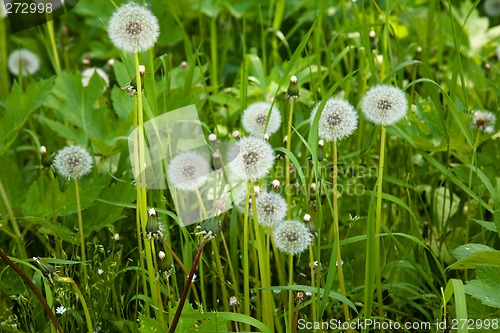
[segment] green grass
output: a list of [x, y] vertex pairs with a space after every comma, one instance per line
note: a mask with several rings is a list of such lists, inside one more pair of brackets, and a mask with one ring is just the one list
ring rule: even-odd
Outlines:
[[[482, 1], [421, 0], [295, 1], [144, 1], [160, 21], [160, 38], [151, 50], [133, 55], [117, 50], [107, 37], [106, 25], [116, 6], [110, 1], [85, 0], [64, 15], [47, 24], [13, 34], [6, 19], [0, 22], [0, 251], [11, 259], [0, 261], [0, 332], [56, 332], [59, 324], [63, 332], [153, 332], [170, 330], [190, 271], [196, 264], [195, 279], [188, 288], [176, 332], [304, 332], [314, 330], [303, 323], [370, 319], [380, 323], [434, 323], [446, 320], [460, 332], [500, 331], [500, 265], [498, 261], [500, 220], [500, 147], [497, 130], [484, 134], [472, 126], [472, 110], [488, 110], [499, 116], [500, 68], [496, 52], [500, 44], [500, 18], [486, 16]], [[183, 227], [174, 202], [177, 194], [168, 189], [142, 189], [135, 180], [130, 166], [145, 160], [141, 149], [129, 153], [128, 134], [145, 122], [182, 107], [195, 105], [206, 137], [214, 132], [220, 142], [235, 142], [233, 131], [246, 135], [240, 120], [245, 107], [256, 101], [269, 101], [281, 110], [282, 127], [268, 139], [277, 157], [266, 178], [250, 183], [242, 213], [234, 207], [216, 218], [221, 229], [213, 240], [200, 234], [200, 222]], [[287, 217], [300, 220], [309, 213], [314, 240], [307, 251], [292, 257], [277, 250], [270, 231], [257, 224], [254, 184], [265, 190], [278, 192], [289, 202]], [[310, 112], [318, 102], [320, 111], [330, 96], [340, 96], [356, 107], [360, 119], [358, 128], [350, 138], [318, 147], [319, 111], [311, 123]], [[383, 129], [364, 119], [359, 103], [368, 89], [380, 83], [395, 85], [405, 92], [410, 107], [404, 119]], [[61, 178], [50, 165], [51, 156], [68, 144], [85, 146], [94, 158], [93, 172], [75, 182]], [[35, 74], [25, 77], [8, 73], [7, 56], [17, 48], [27, 48], [39, 55], [41, 66]], [[103, 91], [104, 82], [94, 75], [87, 87], [81, 87], [81, 71], [88, 66], [101, 68], [110, 76], [110, 86]], [[151, 206], [155, 208], [165, 240], [144, 238]], [[145, 93], [130, 97], [122, 88], [138, 75], [138, 63], [147, 67], [140, 83]], [[292, 104], [286, 95], [291, 75], [298, 77], [300, 96]], [[52, 268], [37, 266], [32, 257], [39, 257]], [[282, 186], [275, 190], [270, 183], [277, 178]], [[434, 324], [430, 332], [449, 331]], [[385, 149], [385, 163], [380, 165], [381, 147]], [[39, 155], [40, 146], [47, 147], [47, 156]], [[150, 143], [137, 139], [137, 148]], [[238, 304], [230, 304], [229, 297], [236, 296]], [[332, 174], [335, 163], [338, 178]]]

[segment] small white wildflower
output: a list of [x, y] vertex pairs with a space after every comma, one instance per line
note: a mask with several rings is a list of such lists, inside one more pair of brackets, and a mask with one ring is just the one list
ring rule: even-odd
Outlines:
[[481, 110], [474, 110], [473, 113], [472, 123], [476, 128], [485, 133], [492, 133], [494, 130], [496, 122], [496, 117], [492, 112]]
[[308, 222], [312, 219], [311, 218], [310, 214], [305, 214], [303, 217], [304, 222]]
[[164, 251], [159, 251], [158, 256], [160, 260], [164, 260], [166, 256], [166, 255]]
[[113, 237], [114, 242], [115, 241], [119, 241], [120, 239], [120, 235], [117, 233], [115, 233]]
[[210, 172], [210, 165], [206, 158], [202, 154], [192, 151], [187, 151], [177, 154], [170, 162], [168, 168], [168, 179], [177, 189], [185, 191], [194, 191], [202, 187], [208, 179], [208, 175]]
[[67, 310], [64, 306], [58, 306], [56, 309], [56, 314], [60, 315], [64, 314]]
[[97, 272], [98, 272], [99, 275], [102, 275], [104, 272], [104, 270], [100, 268], [99, 268]]
[[103, 88], [103, 93], [109, 86], [109, 78], [107, 74], [102, 69], [93, 67], [95, 68], [88, 68], [83, 71], [82, 72], [82, 86], [87, 87], [92, 77], [97, 73], [100, 78], [104, 81], [105, 85]]
[[378, 85], [369, 90], [361, 101], [361, 108], [366, 118], [370, 121], [376, 124], [380, 124], [386, 126], [393, 124], [405, 117], [408, 107], [408, 103], [405, 94], [401, 89], [388, 85]]
[[38, 56], [34, 53], [26, 49], [19, 49], [14, 51], [9, 55], [8, 62], [8, 67], [11, 73], [16, 76], [20, 74], [25, 77], [29, 74], [32, 75], [38, 71], [40, 66], [40, 62]]
[[[344, 138], [349, 136], [356, 130], [358, 122], [358, 116], [353, 106], [348, 102], [339, 98], [330, 98], [326, 103], [320, 117], [318, 124], [319, 137], [327, 141], [341, 140]], [[319, 102], [312, 111], [311, 116], [311, 123], [312, 123], [320, 104]]]
[[307, 292], [306, 290], [305, 295], [309, 297], [312, 295], [312, 292], [308, 291]]
[[127, 52], [133, 53], [145, 51], [153, 47], [157, 40], [159, 35], [159, 26], [158, 21], [151, 11], [139, 5], [133, 3], [129, 3], [121, 6], [115, 11], [111, 18], [107, 29], [109, 37], [114, 45], [116, 47]]
[[[262, 102], [256, 102], [247, 107], [243, 112], [242, 121], [243, 126], [247, 132], [253, 135], [260, 136], [267, 134], [272, 134], [276, 132], [280, 127], [281, 123], [281, 114], [279, 110], [276, 106], [271, 107], [272, 103]], [[271, 113], [269, 119], [268, 116], [271, 109]], [[264, 128], [267, 131], [264, 134]], [[266, 129], [266, 121], [268, 123]]]
[[78, 146], [67, 146], [57, 152], [54, 161], [54, 166], [59, 174], [67, 178], [79, 178], [87, 174], [91, 171], [92, 167], [92, 157], [85, 148]]
[[230, 148], [228, 152], [229, 169], [234, 176], [242, 180], [256, 180], [262, 178], [267, 175], [274, 162], [274, 155], [273, 150], [269, 143], [261, 139], [254, 137], [245, 137], [238, 141], [238, 143]]

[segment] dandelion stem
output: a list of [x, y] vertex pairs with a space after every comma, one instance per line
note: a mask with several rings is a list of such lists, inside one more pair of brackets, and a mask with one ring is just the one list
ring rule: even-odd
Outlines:
[[174, 318], [169, 329], [169, 333], [174, 333], [181, 315], [184, 304], [186, 300], [189, 289], [200, 258], [202, 252], [205, 245], [205, 240], [203, 240], [200, 245], [196, 254], [188, 277], [180, 298]]
[[[245, 209], [243, 227], [243, 290], [243, 310], [245, 315], [250, 316], [250, 308], [249, 277], [249, 215], [249, 194], [248, 189], [246, 192]], [[248, 325], [246, 325], [242, 328], [244, 331], [248, 331]], [[247, 190], [249, 185], [247, 184]]]
[[[288, 308], [288, 331], [292, 331], [295, 325], [293, 320], [294, 316], [293, 307], [293, 291], [289, 289]], [[289, 262], [289, 279], [288, 286], [292, 286], [294, 284], [293, 273], [293, 254], [289, 254], [288, 260]]]
[[80, 240], [81, 252], [81, 257], [83, 272], [83, 279], [84, 287], [87, 288], [88, 284], [88, 276], [86, 264], [86, 249], [83, 228], [83, 221], [81, 211], [81, 207], [79, 191], [78, 178], [74, 177], [75, 190], [77, 206], [77, 210], [79, 227]]
[[384, 308], [382, 291], [381, 272], [381, 265], [380, 242], [380, 235], [382, 215], [382, 195], [383, 175], [384, 171], [385, 149], [385, 139], [386, 135], [385, 126], [381, 126], [381, 141], [380, 145], [379, 168], [377, 191], [376, 213], [375, 236], [375, 264], [376, 284], [378, 303], [378, 307], [379, 317], [384, 318]]
[[[287, 214], [287, 218], [290, 219], [291, 217], [291, 199], [290, 176], [290, 159], [288, 155], [285, 158], [285, 175], [286, 179], [285, 180], [286, 184], [285, 189], [286, 200], [288, 207]], [[289, 118], [287, 126], [287, 132], [286, 148], [289, 152], [291, 148], [291, 131], [293, 119], [294, 106], [295, 98], [290, 98], [290, 103]]]
[[[334, 244], [337, 243], [337, 269], [339, 281], [340, 289], [342, 296], [346, 297], [347, 296], [344, 277], [341, 252], [339, 227], [338, 208], [337, 184], [338, 178], [338, 169], [337, 144], [337, 140], [333, 140], [332, 144], [333, 146], [333, 190], [332, 190], [334, 225]], [[346, 321], [350, 321], [350, 313], [348, 305], [345, 303], [343, 303], [343, 309]], [[349, 328], [348, 331], [352, 331]]]

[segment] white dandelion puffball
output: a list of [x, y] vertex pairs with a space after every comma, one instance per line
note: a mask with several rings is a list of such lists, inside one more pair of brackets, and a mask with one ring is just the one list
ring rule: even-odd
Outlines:
[[184, 191], [194, 191], [202, 187], [206, 182], [208, 178], [208, 174], [210, 173], [210, 165], [207, 159], [200, 153], [192, 151], [178, 153], [170, 162], [168, 168], [168, 178], [171, 184], [172, 184], [178, 189]]
[[19, 75], [21, 69], [21, 75], [25, 77], [29, 74], [31, 75], [37, 72], [40, 66], [40, 62], [38, 56], [34, 53], [26, 49], [19, 49], [14, 51], [9, 55], [8, 62], [8, 67], [10, 71], [13, 75]]
[[[253, 135], [258, 136], [263, 136], [265, 133], [270, 135], [276, 132], [280, 128], [281, 122], [281, 115], [280, 111], [277, 107], [273, 106], [269, 119], [268, 116], [272, 104], [267, 102], [256, 102], [247, 107], [243, 112], [242, 121], [243, 126], [247, 132]], [[266, 129], [266, 121], [268, 123]], [[266, 130], [264, 134], [264, 129]]]
[[366, 118], [370, 121], [376, 124], [380, 124], [386, 126], [393, 124], [405, 117], [408, 107], [408, 103], [404, 92], [400, 89], [390, 85], [378, 85], [369, 90], [361, 101], [361, 108]]
[[499, 16], [500, 14], [500, 0], [485, 0], [484, 3], [484, 10], [487, 15], [491, 17]]
[[57, 172], [66, 178], [79, 178], [89, 173], [92, 169], [92, 157], [85, 148], [78, 146], [67, 146], [57, 152], [54, 158], [54, 166]]
[[88, 86], [91, 79], [96, 72], [103, 81], [104, 81], [105, 85], [103, 89], [104, 92], [109, 86], [109, 78], [107, 74], [102, 69], [98, 68], [88, 68], [82, 71], [82, 84], [85, 88], [86, 87]]
[[157, 41], [159, 34], [159, 26], [157, 18], [148, 9], [133, 3], [129, 3], [119, 7], [114, 13], [109, 22], [107, 31], [110, 38], [115, 47], [130, 53], [142, 52], [151, 48]]
[[312, 242], [312, 236], [307, 226], [303, 223], [299, 221], [295, 220], [287, 220], [280, 223], [274, 228], [273, 233], [273, 237], [277, 248], [281, 251], [293, 255], [298, 254], [302, 252], [307, 249]]
[[260, 224], [266, 227], [272, 227], [283, 220], [285, 218], [287, 211], [287, 204], [284, 198], [280, 195], [276, 193], [270, 192], [263, 192], [256, 198], [256, 208], [258, 220], [259, 224]]
[[265, 177], [272, 166], [274, 162], [274, 156], [272, 147], [269, 143], [262, 139], [254, 137], [244, 137], [238, 141], [235, 145], [230, 148], [228, 152], [229, 169], [236, 178], [243, 180], [256, 180]]
[[[318, 124], [319, 137], [327, 141], [341, 140], [346, 137], [350, 136], [356, 130], [358, 123], [358, 116], [353, 106], [348, 102], [339, 98], [330, 98], [326, 103], [320, 117]], [[319, 107], [320, 103], [318, 103], [311, 112], [311, 122], [312, 123]]]
[[494, 130], [496, 122], [496, 117], [492, 112], [481, 110], [476, 110], [474, 111], [473, 112], [472, 123], [476, 128], [485, 133], [492, 133]]

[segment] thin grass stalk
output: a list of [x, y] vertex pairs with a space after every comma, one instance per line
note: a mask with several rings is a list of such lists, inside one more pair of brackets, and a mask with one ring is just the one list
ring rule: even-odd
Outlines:
[[8, 77], [9, 77], [7, 65], [7, 40], [6, 36], [7, 32], [6, 25], [6, 19], [0, 19], [0, 95], [2, 98], [2, 100], [5, 100], [9, 92], [9, 82]]
[[[242, 252], [243, 265], [243, 313], [248, 316], [250, 316], [250, 309], [249, 274], [249, 211], [249, 194], [248, 189], [246, 192], [245, 208], [243, 226], [243, 254]], [[249, 327], [246, 323], [242, 328], [243, 331], [249, 331]], [[247, 189], [249, 185], [247, 184]]]
[[60, 61], [57, 49], [57, 45], [55, 40], [54, 25], [53, 20], [49, 20], [46, 22], [47, 32], [47, 33], [49, 37], [51, 48], [52, 53], [54, 61], [54, 69], [57, 75], [61, 70], [61, 68]]
[[10, 233], [12, 238], [15, 240], [19, 251], [20, 259], [26, 259], [27, 257], [26, 252], [23, 243], [23, 237], [18, 224], [13, 210], [6, 192], [3, 185], [0, 180], [0, 196], [1, 196], [10, 219], [14, 233], [12, 236], [12, 233], [8, 232], [6, 228], [1, 228], [4, 232], [8, 234]]
[[77, 211], [79, 227], [80, 240], [81, 252], [81, 257], [83, 272], [83, 284], [86, 289], [88, 285], [88, 274], [86, 264], [86, 249], [83, 228], [83, 221], [82, 217], [79, 190], [78, 178], [74, 177], [75, 190], [77, 206]]
[[88, 333], [94, 333], [90, 314], [84, 297], [81, 291], [75, 281], [70, 277], [56, 277], [55, 280], [59, 282], [69, 283], [71, 284], [81, 303], [84, 311]]
[[[144, 124], [142, 86], [142, 79], [139, 64], [138, 54], [137, 51], [134, 55], [134, 65], [136, 73], [137, 99], [137, 117], [138, 121], [137, 126], [138, 128], [137, 135], [134, 139], [137, 145], [137, 150], [134, 149], [134, 154], [138, 151], [138, 163], [136, 167], [139, 172], [138, 174], [137, 187], [137, 209], [139, 214], [139, 218], [141, 222], [141, 229], [145, 231], [148, 218], [146, 192], [146, 184], [145, 173], [140, 171], [145, 164], [145, 145], [143, 133], [142, 133]], [[160, 322], [161, 326], [166, 328], [162, 312], [159, 310], [162, 308], [161, 301], [157, 296], [159, 294], [157, 286], [155, 282], [155, 273], [151, 250], [151, 240], [144, 238], [145, 251], [149, 285], [151, 289], [151, 295], [155, 309], [156, 317]], [[147, 290], [144, 290], [145, 294], [147, 295]]]

